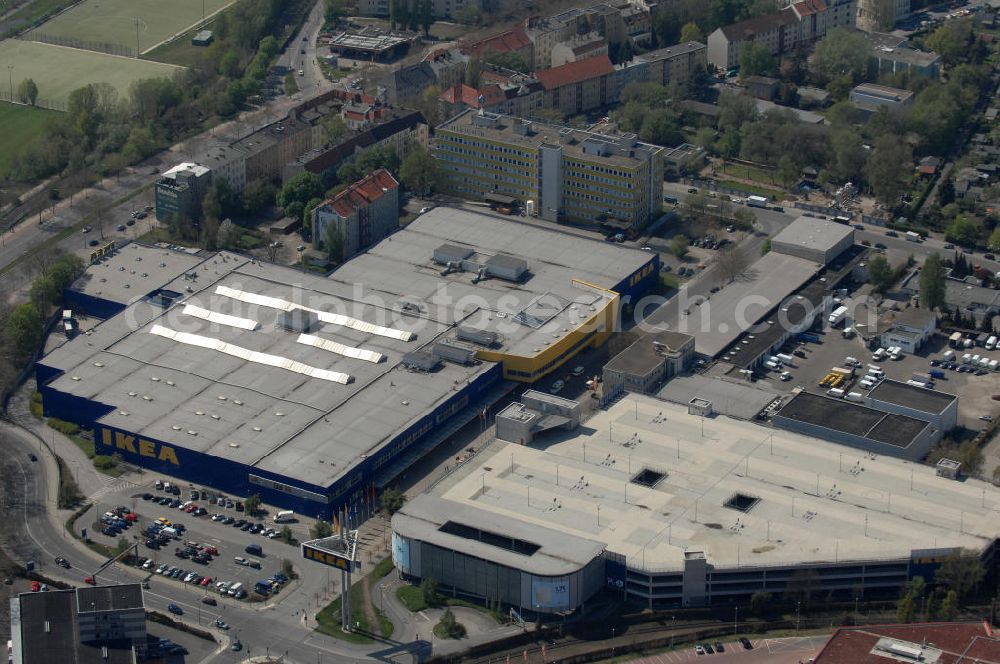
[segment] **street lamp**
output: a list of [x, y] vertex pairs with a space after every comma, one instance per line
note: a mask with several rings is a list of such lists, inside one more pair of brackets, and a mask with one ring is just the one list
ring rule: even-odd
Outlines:
[[735, 608], [734, 623], [734, 634], [738, 633], [738, 605], [733, 608]]
[[10, 63], [7, 66], [9, 74], [10, 98], [10, 102], [12, 103], [14, 102], [14, 98], [12, 80], [12, 72], [14, 68], [14, 64]]
[[796, 634], [800, 633], [799, 632], [800, 620], [800, 601], [796, 601]]

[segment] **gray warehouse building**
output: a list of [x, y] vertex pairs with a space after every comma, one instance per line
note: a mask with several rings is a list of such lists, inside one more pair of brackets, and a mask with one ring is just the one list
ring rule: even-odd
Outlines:
[[538, 434], [554, 429], [571, 430], [580, 425], [582, 408], [579, 402], [534, 390], [527, 390], [521, 397], [521, 401], [509, 404], [496, 416], [496, 435], [499, 439], [520, 444], [530, 444]]
[[916, 387], [903, 382], [891, 380], [883, 380], [868, 393], [866, 401], [868, 406], [889, 412], [927, 421], [938, 430], [941, 435], [953, 429], [957, 424], [958, 398], [954, 395], [930, 389]]
[[772, 239], [771, 248], [773, 252], [795, 256], [826, 265], [853, 244], [854, 230], [848, 225], [806, 217], [799, 217]]

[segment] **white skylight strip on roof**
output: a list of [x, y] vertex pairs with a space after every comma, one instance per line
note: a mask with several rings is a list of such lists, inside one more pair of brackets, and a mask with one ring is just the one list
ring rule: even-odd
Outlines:
[[258, 294], [219, 285], [216, 289], [215, 293], [248, 303], [289, 311], [295, 308], [302, 308], [292, 303], [282, 299]]
[[417, 337], [414, 333], [372, 324], [364, 321], [339, 314], [326, 312], [297, 304], [278, 298], [256, 294], [220, 285], [216, 287], [215, 293], [248, 303], [288, 311], [299, 309], [315, 313], [322, 322], [350, 328], [370, 334], [406, 341], [411, 341]]
[[287, 358], [252, 350], [214, 338], [177, 331], [158, 325], [153, 325], [150, 329], [151, 334], [171, 339], [179, 343], [214, 350], [252, 362], [285, 369], [297, 373], [324, 380], [345, 384], [351, 382], [352, 378], [349, 374], [318, 368]]
[[189, 304], [184, 307], [182, 313], [218, 324], [225, 325], [251, 331], [258, 329], [260, 326], [259, 322], [253, 320], [232, 315], [225, 314], [201, 308], [194, 305]]
[[355, 359], [363, 360], [368, 362], [377, 363], [383, 360], [384, 356], [377, 352], [372, 351], [349, 346], [330, 340], [307, 334], [301, 334], [297, 339], [298, 343], [309, 345], [334, 353]]

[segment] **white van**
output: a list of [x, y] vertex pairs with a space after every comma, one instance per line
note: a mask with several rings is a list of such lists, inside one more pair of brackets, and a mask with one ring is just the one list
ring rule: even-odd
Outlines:
[[864, 389], [870, 389], [874, 387], [876, 378], [871, 377], [867, 377], [859, 382], [859, 386]]
[[987, 340], [985, 346], [987, 350], [995, 350], [997, 346], [997, 341], [998, 341], [996, 336], [990, 336]]
[[294, 512], [290, 510], [277, 512], [273, 520], [276, 523], [282, 523], [294, 520]]
[[886, 350], [883, 348], [878, 348], [872, 356], [872, 361], [879, 362], [884, 360], [886, 356]]
[[849, 356], [845, 358], [845, 364], [848, 366], [860, 367], [862, 363], [858, 359]]
[[846, 392], [842, 389], [838, 388], [832, 388], [827, 391], [828, 395], [838, 398], [842, 398]]
[[243, 584], [241, 582], [237, 582], [230, 586], [227, 592], [228, 596], [236, 597], [243, 588]]
[[968, 364], [972, 361], [972, 357], [970, 354], [966, 353], [962, 356], [961, 360], [962, 364]]
[[780, 365], [779, 365], [773, 361], [769, 360], [764, 363], [765, 367], [773, 371], [777, 371], [780, 367]]

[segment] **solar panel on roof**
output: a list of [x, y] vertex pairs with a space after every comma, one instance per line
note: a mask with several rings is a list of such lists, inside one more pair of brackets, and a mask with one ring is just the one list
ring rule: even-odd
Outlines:
[[243, 359], [247, 361], [282, 368], [297, 373], [320, 379], [343, 384], [350, 383], [353, 379], [349, 374], [322, 369], [283, 357], [252, 350], [214, 338], [177, 331], [158, 325], [153, 325], [148, 332], [152, 334], [173, 340], [179, 343], [205, 348]]

